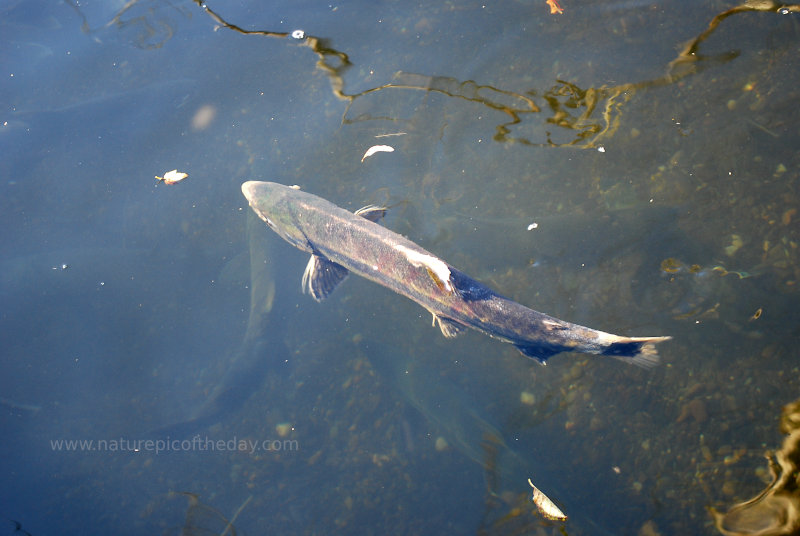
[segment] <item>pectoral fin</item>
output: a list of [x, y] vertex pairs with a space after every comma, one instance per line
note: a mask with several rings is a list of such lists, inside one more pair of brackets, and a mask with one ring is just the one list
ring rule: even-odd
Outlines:
[[303, 292], [310, 294], [317, 302], [321, 301], [328, 297], [342, 281], [346, 278], [349, 273], [347, 269], [323, 257], [316, 255], [312, 255], [303, 274], [302, 283]]
[[366, 219], [375, 223], [377, 223], [380, 219], [384, 217], [388, 209], [385, 207], [380, 207], [373, 205], [369, 205], [359, 209], [354, 212], [354, 214], [365, 218]]

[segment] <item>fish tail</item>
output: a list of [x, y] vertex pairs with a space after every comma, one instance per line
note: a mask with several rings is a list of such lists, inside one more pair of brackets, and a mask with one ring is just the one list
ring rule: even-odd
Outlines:
[[643, 337], [625, 337], [612, 335], [606, 347], [600, 354], [607, 355], [644, 368], [651, 368], [658, 364], [660, 358], [657, 351], [656, 344], [671, 339], [671, 336]]

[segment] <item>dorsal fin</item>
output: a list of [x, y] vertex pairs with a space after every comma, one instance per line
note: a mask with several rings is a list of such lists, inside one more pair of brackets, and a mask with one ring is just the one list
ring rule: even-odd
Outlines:
[[380, 219], [384, 217], [389, 208], [385, 207], [381, 207], [373, 205], [368, 205], [355, 211], [354, 214], [363, 217], [368, 220], [377, 223]]

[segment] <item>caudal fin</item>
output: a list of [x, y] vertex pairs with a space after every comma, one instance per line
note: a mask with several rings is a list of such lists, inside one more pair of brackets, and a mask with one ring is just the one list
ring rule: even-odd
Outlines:
[[660, 359], [655, 345], [660, 342], [669, 340], [673, 337], [668, 336], [650, 337], [628, 337], [614, 336], [615, 338], [605, 349], [601, 354], [610, 356], [635, 365], [645, 368], [651, 368], [658, 364]]

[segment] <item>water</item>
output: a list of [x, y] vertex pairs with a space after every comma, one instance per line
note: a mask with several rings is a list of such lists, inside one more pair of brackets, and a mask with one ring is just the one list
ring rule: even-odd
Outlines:
[[[2, 515], [32, 534], [103, 532], [129, 534], [222, 530], [232, 517], [239, 533], [562, 533], [561, 525], [538, 517], [530, 500], [529, 478], [568, 514], [567, 534], [713, 534], [708, 505], [722, 510], [766, 487], [765, 452], [783, 441], [777, 425], [782, 406], [798, 398], [798, 83], [799, 13], [743, 12], [724, 17], [691, 54], [679, 55], [729, 5], [688, 3], [563, 1], [564, 15], [551, 15], [545, 2], [518, 1], [437, 5], [249, 3], [158, 3], [141, 0], [127, 5], [18, 2], [1, 7], [0, 224], [2, 374], [0, 380]], [[541, 367], [509, 347], [475, 333], [445, 341], [417, 305], [353, 276], [322, 305], [299, 293], [305, 257], [267, 230], [248, 235], [247, 206], [238, 186], [251, 178], [293, 184], [353, 210], [370, 203], [390, 205], [385, 224], [520, 303], [558, 317], [624, 335], [671, 335], [658, 368], [647, 372], [614, 360], [564, 354]], [[194, 441], [155, 453], [152, 431], [195, 418], [209, 405], [217, 409]], [[236, 403], [214, 404], [222, 378], [231, 378]], [[386, 360], [396, 359], [427, 376], [414, 385]], [[169, 187], [152, 177], [176, 168], [190, 177]], [[245, 382], [230, 370], [257, 370], [257, 351], [264, 351], [264, 370]], [[94, 449], [67, 450], [59, 440], [92, 440]], [[196, 494], [199, 506], [190, 507], [169, 493]], [[270, 264], [263, 270], [249, 262], [251, 249]], [[373, 144], [395, 148], [360, 160]], [[217, 512], [209, 526], [191, 512]], [[438, 378], [439, 396], [421, 396]], [[503, 438], [475, 437], [483, 429]]]

